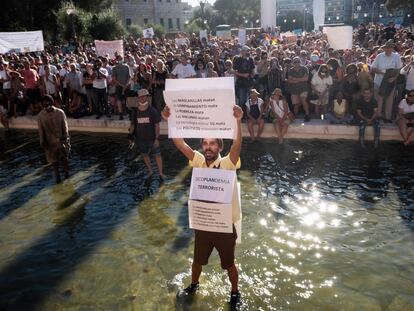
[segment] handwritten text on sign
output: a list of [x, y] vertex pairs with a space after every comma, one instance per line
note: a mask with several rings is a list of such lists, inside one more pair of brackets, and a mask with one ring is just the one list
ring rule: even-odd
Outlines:
[[234, 90], [221, 90], [189, 90], [183, 91], [173, 90], [164, 92], [164, 97], [167, 104], [171, 110], [171, 115], [168, 121], [168, 132], [169, 138], [216, 138], [233, 139], [235, 135], [236, 122], [233, 113], [233, 106], [235, 103]]
[[190, 200], [196, 200], [209, 201], [221, 203], [231, 203], [232, 201], [236, 175], [236, 171], [232, 170], [212, 169], [206, 168], [193, 168], [190, 192]]
[[189, 212], [190, 228], [200, 230], [214, 232], [222, 232], [229, 233], [233, 232], [232, 215], [232, 208], [231, 204], [207, 203], [193, 200], [189, 200], [188, 203], [189, 208]]

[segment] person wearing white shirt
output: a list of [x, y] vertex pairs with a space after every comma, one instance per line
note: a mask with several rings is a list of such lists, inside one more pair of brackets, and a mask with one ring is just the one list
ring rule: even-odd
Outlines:
[[94, 68], [92, 76], [93, 82], [93, 89], [95, 92], [95, 105], [94, 109], [97, 113], [96, 119], [98, 119], [103, 115], [105, 108], [107, 111], [107, 117], [109, 118], [111, 117], [110, 112], [108, 109], [107, 81], [108, 71], [102, 67], [102, 62], [99, 60], [97, 60], [94, 65]]
[[398, 121], [397, 121], [400, 131], [400, 133], [403, 139], [405, 147], [414, 141], [414, 90], [409, 90], [405, 98], [399, 103], [399, 108]]
[[181, 63], [177, 64], [171, 74], [174, 77], [179, 79], [188, 78], [194, 78], [196, 77], [196, 73], [192, 65], [188, 63], [187, 58], [184, 54], [181, 58]]
[[409, 92], [407, 91], [414, 90], [414, 56], [411, 56], [410, 61], [407, 65], [402, 68], [400, 72], [402, 75], [406, 76], [405, 90], [405, 94]]
[[[375, 59], [371, 67], [374, 74], [374, 95], [376, 100], [378, 104], [378, 109], [379, 117], [383, 116], [382, 115], [382, 109], [384, 100], [385, 100], [384, 122], [391, 122], [392, 113], [394, 98], [395, 86], [391, 91], [385, 99], [380, 93], [380, 86], [383, 81], [384, 75], [388, 69], [395, 69], [400, 70], [403, 66], [400, 57], [398, 53], [393, 52], [394, 47], [394, 43], [391, 41], [387, 41], [383, 48], [384, 52], [379, 54]], [[398, 75], [387, 80], [390, 84], [396, 81]]]

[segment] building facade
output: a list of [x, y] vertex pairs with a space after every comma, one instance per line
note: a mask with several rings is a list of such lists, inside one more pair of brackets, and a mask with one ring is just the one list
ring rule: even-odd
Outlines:
[[127, 28], [132, 25], [139, 25], [143, 27], [149, 24], [158, 24], [164, 27], [166, 32], [174, 32], [183, 31], [185, 22], [192, 16], [192, 7], [187, 2], [183, 2], [180, 0], [115, 0], [113, 6], [120, 16], [123, 23]]
[[353, 19], [359, 23], [376, 22], [386, 24], [391, 21], [395, 22], [397, 24], [408, 24], [411, 17], [409, 11], [401, 10], [393, 12], [389, 12], [386, 8], [386, 0], [354, 0], [353, 7]]

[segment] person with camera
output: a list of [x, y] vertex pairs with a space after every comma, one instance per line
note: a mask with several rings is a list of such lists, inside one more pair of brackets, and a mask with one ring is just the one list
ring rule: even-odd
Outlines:
[[108, 71], [104, 68], [102, 68], [102, 64], [101, 60], [96, 60], [94, 64], [92, 77], [93, 83], [93, 89], [95, 93], [95, 105], [94, 109], [97, 114], [96, 119], [100, 118], [106, 110], [108, 118], [112, 117], [111, 116], [108, 105], [107, 82]]

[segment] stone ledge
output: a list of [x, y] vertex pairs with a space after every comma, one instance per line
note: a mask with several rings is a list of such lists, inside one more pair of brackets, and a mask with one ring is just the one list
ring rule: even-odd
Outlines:
[[[306, 124], [301, 119], [297, 119], [290, 126], [286, 138], [307, 139], [329, 139], [327, 140], [340, 139], [357, 140], [358, 136], [358, 126], [334, 125], [325, 120], [312, 120]], [[78, 119], [68, 119], [68, 122], [70, 131], [81, 132], [104, 133], [122, 133], [126, 134], [130, 123], [128, 120], [117, 120], [117, 116], [108, 120], [104, 115], [101, 119], [97, 120], [93, 117], [85, 117]], [[16, 129], [22, 129], [37, 130], [37, 116], [25, 116], [10, 119], [10, 127]], [[381, 129], [381, 141], [393, 140], [402, 141], [398, 128], [395, 124], [382, 124]], [[272, 124], [266, 124], [262, 137], [267, 138], [275, 138], [276, 135]], [[366, 134], [367, 140], [373, 140], [373, 132], [372, 127], [368, 127]], [[167, 135], [167, 122], [161, 122], [161, 135]], [[244, 137], [249, 137], [247, 125], [243, 123], [242, 132]]]

